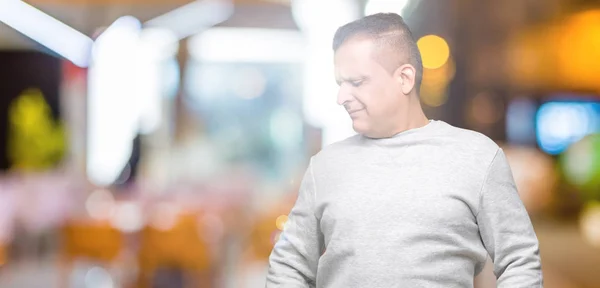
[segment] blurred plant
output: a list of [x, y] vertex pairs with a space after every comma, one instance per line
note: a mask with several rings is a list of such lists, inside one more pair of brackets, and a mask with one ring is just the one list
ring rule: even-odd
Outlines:
[[561, 155], [560, 160], [562, 171], [567, 181], [582, 192], [582, 198], [585, 202], [597, 200], [596, 201], [600, 200], [600, 134], [593, 134], [585, 137], [572, 145]]
[[39, 89], [27, 89], [10, 104], [9, 111], [9, 126], [8, 149], [8, 156], [11, 162], [11, 169], [17, 170], [32, 171], [43, 170], [51, 167], [55, 165], [62, 159], [65, 152], [65, 134], [64, 125], [60, 122], [53, 119], [50, 108]]

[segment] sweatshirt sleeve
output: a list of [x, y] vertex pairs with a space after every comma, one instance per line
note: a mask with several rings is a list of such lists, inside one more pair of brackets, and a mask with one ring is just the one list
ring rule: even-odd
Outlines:
[[314, 177], [312, 173], [312, 158], [311, 163], [306, 171], [301, 184], [297, 199], [293, 208], [288, 216], [288, 221], [278, 241], [275, 245], [269, 258], [269, 266], [266, 281], [266, 288], [284, 287], [287, 288], [315, 287], [317, 267], [321, 248], [318, 224], [318, 220], [315, 216], [314, 211], [316, 193]]
[[502, 149], [498, 149], [495, 156], [489, 168], [481, 190], [479, 211], [477, 215], [477, 220], [482, 240], [494, 264], [494, 272], [497, 278], [497, 287], [503, 288], [536, 287], [543, 287], [543, 281], [539, 251], [539, 243], [528, 214], [520, 198], [515, 185], [510, 167]]

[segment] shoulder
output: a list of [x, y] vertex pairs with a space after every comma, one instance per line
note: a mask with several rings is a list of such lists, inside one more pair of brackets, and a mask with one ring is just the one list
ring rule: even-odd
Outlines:
[[364, 138], [359, 134], [357, 134], [325, 146], [316, 154], [312, 156], [311, 162], [312, 168], [320, 171], [332, 169], [336, 167], [343, 167], [350, 164], [346, 162], [351, 162], [355, 160], [357, 155], [361, 154], [361, 152], [367, 144], [364, 142]]
[[487, 136], [479, 132], [453, 126], [441, 121], [436, 138], [441, 148], [440, 155], [446, 155], [442, 157], [453, 165], [457, 165], [461, 167], [460, 171], [465, 172], [469, 171], [475, 174], [484, 173], [491, 164], [501, 149], [497, 143]]
[[355, 135], [348, 137], [345, 139], [330, 144], [323, 147], [320, 152], [315, 155], [315, 158], [322, 158], [333, 157], [341, 153], [347, 152], [347, 151], [355, 149], [363, 144], [363, 137], [359, 134], [355, 134]]
[[453, 147], [458, 150], [471, 153], [487, 155], [493, 157], [500, 148], [499, 145], [487, 136], [479, 132], [463, 128], [455, 127], [442, 121], [443, 128], [440, 136], [448, 141], [450, 147]]

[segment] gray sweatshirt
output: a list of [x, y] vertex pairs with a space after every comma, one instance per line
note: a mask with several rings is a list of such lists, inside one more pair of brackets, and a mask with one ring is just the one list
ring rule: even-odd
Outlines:
[[402, 132], [390, 138], [372, 139], [358, 135], [328, 146], [312, 158], [303, 179], [297, 200], [290, 214], [283, 233], [271, 253], [266, 287], [341, 287], [473, 287], [473, 278], [483, 269], [488, 253], [493, 261], [498, 287], [510, 288], [529, 287], [542, 287], [542, 276], [538, 242], [529, 217], [518, 195], [511, 172], [503, 151], [491, 140], [482, 134], [452, 126], [442, 121], [431, 121], [426, 126]]

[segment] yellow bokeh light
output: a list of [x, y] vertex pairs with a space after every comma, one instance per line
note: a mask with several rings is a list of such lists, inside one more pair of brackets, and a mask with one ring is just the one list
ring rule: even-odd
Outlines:
[[446, 103], [448, 97], [447, 90], [447, 86], [443, 85], [422, 85], [420, 93], [421, 101], [426, 105], [430, 107], [438, 107]]
[[284, 227], [288, 219], [288, 216], [286, 215], [280, 215], [276, 220], [276, 227], [280, 230], [284, 230]]
[[600, 91], [600, 87], [597, 75], [600, 73], [600, 38], [596, 36], [600, 34], [600, 9], [578, 12], [558, 21], [527, 29], [519, 33], [509, 41], [507, 48], [507, 70], [506, 74], [513, 85], [526, 90], [536, 89], [549, 90]]
[[556, 50], [559, 67], [560, 75], [560, 80], [564, 81], [565, 86], [570, 87], [588, 87], [592, 89], [600, 89], [598, 78], [600, 71], [600, 36], [600, 10], [591, 10], [576, 14], [566, 21], [559, 36], [557, 40]]
[[429, 69], [425, 68], [423, 72], [423, 81], [421, 85], [420, 96], [423, 103], [430, 107], [439, 107], [447, 102], [448, 94], [448, 86], [450, 82], [454, 77], [455, 73], [455, 65], [451, 56], [442, 66], [436, 69]]
[[424, 68], [431, 69], [436, 69], [442, 67], [448, 60], [450, 56], [450, 51], [449, 47], [447, 43], [443, 38], [436, 35], [428, 35], [424, 36], [417, 41], [417, 45], [420, 51]]

